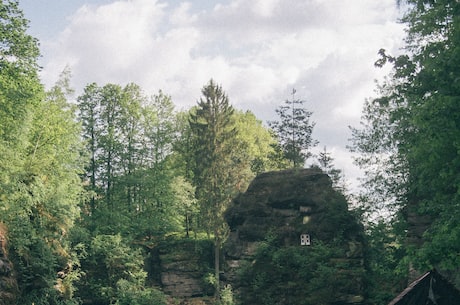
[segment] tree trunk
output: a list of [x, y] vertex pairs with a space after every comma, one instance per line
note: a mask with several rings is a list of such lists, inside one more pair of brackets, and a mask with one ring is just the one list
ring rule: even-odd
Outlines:
[[187, 211], [186, 213], [186, 220], [185, 218], [186, 226], [186, 237], [189, 238], [189, 216]]
[[220, 296], [220, 247], [221, 241], [219, 237], [215, 237], [215, 278], [216, 282], [215, 287], [215, 296], [216, 300], [218, 300]]

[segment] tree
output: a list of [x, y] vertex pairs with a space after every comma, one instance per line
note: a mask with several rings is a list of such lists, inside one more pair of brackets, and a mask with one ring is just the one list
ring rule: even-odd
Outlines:
[[[285, 165], [277, 159], [272, 158], [276, 154], [275, 147], [277, 143], [275, 136], [270, 131], [267, 127], [263, 126], [262, 122], [250, 111], [235, 111], [234, 115], [237, 132], [237, 137], [240, 144], [237, 148], [233, 149], [239, 154], [238, 158], [247, 163], [248, 173], [247, 184], [254, 178], [254, 176], [262, 172], [283, 168]], [[240, 191], [244, 191], [243, 187]]]
[[[453, 253], [459, 253], [460, 227], [457, 221], [460, 202], [459, 182], [460, 160], [458, 141], [460, 137], [460, 105], [459, 101], [460, 87], [458, 82], [460, 67], [460, 20], [459, 16], [460, 4], [454, 1], [436, 1], [408, 0], [408, 10], [403, 20], [408, 26], [405, 54], [395, 57], [386, 54], [385, 50], [380, 50], [381, 59], [376, 63], [377, 67], [387, 63], [393, 64], [393, 72], [389, 80], [379, 87], [381, 97], [367, 101], [363, 112], [362, 129], [353, 129], [354, 137], [353, 149], [361, 154], [357, 161], [366, 170], [369, 198], [372, 192], [381, 195], [379, 199], [393, 204], [394, 210], [411, 216], [409, 227], [410, 242], [413, 248], [412, 261], [423, 269], [435, 266], [447, 269], [455, 269], [460, 267], [460, 263]], [[425, 228], [419, 227], [425, 234], [415, 233], [413, 219], [418, 219], [422, 216], [430, 220]]]
[[100, 117], [101, 127], [99, 137], [101, 160], [103, 164], [103, 170], [101, 174], [100, 180], [102, 184], [107, 208], [113, 213], [115, 206], [114, 197], [116, 176], [122, 171], [122, 151], [124, 147], [122, 132], [123, 115], [125, 110], [123, 100], [124, 99], [122, 86], [112, 84], [108, 84], [101, 88], [101, 99], [99, 105], [100, 109]]
[[195, 196], [195, 188], [182, 176], [178, 176], [173, 179], [172, 188], [174, 196], [174, 205], [176, 209], [180, 212], [179, 215], [183, 217], [182, 223], [184, 224], [186, 233], [186, 237], [188, 238], [191, 230], [197, 231], [194, 229], [192, 229], [192, 223], [196, 220], [198, 216], [199, 210]]
[[10, 206], [3, 210], [2, 217], [9, 229], [11, 247], [10, 252], [14, 260], [15, 268], [18, 273], [18, 280], [21, 291], [21, 303], [54, 304], [58, 299], [72, 304], [73, 282], [79, 275], [78, 261], [73, 254], [73, 250], [70, 246], [68, 234], [79, 214], [78, 204], [83, 193], [83, 189], [79, 176], [83, 169], [82, 147], [79, 135], [79, 125], [75, 122], [74, 109], [67, 103], [66, 94], [68, 89], [59, 85], [66, 85], [64, 80], [58, 83], [34, 109], [33, 117], [27, 137], [27, 145], [24, 151], [20, 152], [24, 162], [16, 173], [10, 173], [10, 178], [19, 177], [15, 182], [17, 191], [6, 198]]
[[44, 91], [39, 81], [37, 71], [38, 67], [37, 60], [39, 54], [38, 43], [36, 39], [27, 34], [28, 22], [20, 9], [17, 1], [1, 1], [0, 6], [0, 186], [0, 199], [2, 205], [7, 203], [3, 198], [16, 191], [16, 185], [24, 161], [23, 157], [27, 144], [27, 140], [33, 116], [34, 107], [44, 98]]
[[138, 202], [139, 211], [138, 216], [143, 220], [138, 224], [144, 226], [137, 231], [145, 233], [148, 236], [160, 235], [172, 231], [179, 231], [183, 228], [183, 224], [180, 219], [180, 209], [178, 209], [176, 198], [176, 192], [175, 177], [180, 174], [176, 167], [174, 158], [172, 158], [173, 146], [176, 141], [177, 131], [176, 123], [177, 119], [174, 107], [171, 97], [160, 91], [158, 93], [148, 98], [146, 103], [142, 108], [141, 124], [142, 136], [143, 138], [141, 144], [143, 155], [142, 162], [138, 165], [137, 172], [139, 181]]
[[125, 201], [127, 211], [131, 214], [135, 207], [138, 195], [139, 185], [139, 179], [137, 172], [145, 156], [146, 151], [143, 149], [144, 135], [142, 127], [143, 107], [146, 101], [139, 86], [132, 83], [123, 88], [119, 98], [119, 102], [122, 110], [119, 120], [119, 124], [116, 128], [120, 130], [119, 139], [122, 144], [120, 148], [120, 172], [117, 176], [116, 181], [119, 186], [115, 191], [118, 201]]
[[0, 222], [8, 228], [9, 254], [17, 274], [19, 289], [18, 303], [23, 304], [72, 304], [73, 281], [78, 275], [78, 262], [74, 260], [73, 251], [69, 246], [68, 233], [78, 215], [78, 202], [82, 193], [79, 176], [84, 160], [80, 157], [81, 150], [78, 125], [75, 121], [72, 107], [67, 103], [66, 97], [65, 76], [46, 94], [39, 81], [37, 60], [39, 53], [37, 40], [26, 33], [28, 24], [16, 1], [1, 1], [0, 6], [0, 211]]
[[285, 158], [291, 162], [292, 167], [296, 168], [304, 166], [305, 162], [312, 154], [307, 150], [316, 145], [316, 141], [313, 140], [311, 136], [315, 123], [310, 121], [312, 113], [303, 108], [304, 101], [296, 99], [295, 98], [296, 89], [293, 89], [292, 94], [292, 100], [286, 100], [284, 105], [279, 107], [276, 111], [280, 118], [280, 121], [268, 121], [269, 125], [273, 130], [277, 137], [283, 152]]
[[212, 80], [202, 89], [203, 96], [198, 103], [197, 107], [192, 110], [189, 121], [193, 142], [193, 155], [190, 161], [193, 165], [194, 176], [197, 198], [200, 204], [201, 223], [208, 234], [214, 234], [215, 262], [216, 297], [219, 293], [220, 249], [227, 233], [227, 229], [223, 217], [223, 213], [230, 203], [237, 190], [240, 161], [234, 158], [232, 146], [238, 134], [233, 120], [234, 110], [230, 104], [227, 96], [220, 86]]
[[151, 180], [150, 178], [151, 187], [149, 191], [153, 193], [157, 206], [161, 206], [166, 200], [171, 194], [171, 190], [169, 186], [172, 181], [173, 170], [169, 168], [170, 164], [168, 158], [171, 153], [176, 134], [174, 105], [171, 100], [171, 97], [160, 91], [157, 95], [152, 96], [149, 105], [144, 110], [144, 129], [146, 141], [145, 145], [148, 151], [148, 167], [151, 172]]
[[346, 187], [345, 187], [342, 174], [342, 171], [334, 167], [333, 160], [334, 162], [334, 158], [332, 157], [330, 152], [328, 152], [326, 147], [324, 147], [323, 151], [319, 153], [317, 157], [317, 161], [319, 165], [319, 168], [325, 173], [329, 175], [332, 181], [334, 187], [340, 189], [344, 191]]
[[393, 219], [389, 221], [394, 223], [386, 223], [382, 220], [378, 220], [377, 222], [368, 224], [366, 235], [368, 247], [366, 252], [368, 288], [367, 286], [368, 298], [370, 304], [387, 304], [399, 293], [406, 287], [405, 277], [407, 272], [407, 266], [404, 262], [405, 251], [404, 242], [404, 236], [398, 230], [400, 229]]
[[97, 186], [96, 182], [99, 174], [99, 165], [97, 161], [98, 153], [97, 143], [99, 134], [98, 125], [99, 116], [98, 115], [99, 91], [96, 84], [92, 83], [84, 88], [84, 92], [83, 95], [79, 96], [77, 100], [79, 109], [78, 116], [79, 121], [82, 126], [82, 138], [86, 143], [86, 147], [90, 160], [89, 164], [87, 165], [84, 178], [89, 180], [89, 186], [87, 189], [90, 195], [90, 209], [89, 213], [93, 214], [96, 208]]
[[38, 98], [43, 93], [43, 89], [39, 82], [37, 71], [38, 71], [37, 59], [39, 55], [38, 43], [36, 39], [27, 34], [28, 23], [19, 7], [18, 1], [12, 0], [8, 0], [0, 2], [0, 123], [0, 139], [12, 142], [23, 140], [20, 136], [28, 127], [28, 121], [32, 105], [37, 104]]
[[110, 234], [121, 232], [134, 235], [138, 238], [161, 234], [178, 227], [177, 211], [174, 207], [174, 192], [172, 186], [174, 174], [169, 156], [172, 152], [172, 147], [176, 134], [174, 106], [169, 96], [162, 93], [149, 97], [145, 96], [139, 86], [131, 83], [124, 87], [109, 83], [100, 88], [95, 84], [91, 84], [86, 87], [83, 95], [78, 98], [80, 120], [83, 126], [83, 137], [86, 141], [91, 161], [87, 169], [88, 188], [92, 193], [89, 204], [89, 219], [93, 225], [103, 232]]

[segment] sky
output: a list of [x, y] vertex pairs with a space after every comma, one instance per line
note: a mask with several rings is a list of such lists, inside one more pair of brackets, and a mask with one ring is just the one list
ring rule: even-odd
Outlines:
[[377, 96], [376, 81], [381, 81], [389, 72], [388, 68], [381, 69], [374, 67], [379, 49], [384, 48], [391, 54], [399, 54], [403, 45], [404, 27], [399, 21], [401, 14], [395, 0], [190, 0], [18, 0], [30, 25], [29, 33], [39, 39], [42, 56], [40, 60], [42, 81], [49, 89], [65, 68], [69, 67], [72, 73], [72, 84], [78, 96], [87, 84], [94, 82], [101, 86], [110, 83], [123, 85], [133, 82], [140, 85], [148, 96], [162, 91], [171, 96], [177, 110], [185, 110], [196, 104], [201, 95], [201, 89], [211, 78], [222, 86], [234, 107], [242, 111], [250, 110], [262, 121], [277, 120], [275, 109], [292, 97], [291, 92], [295, 88], [295, 98], [304, 101], [304, 107], [313, 112], [312, 119], [315, 123], [312, 137], [320, 142], [314, 151], [322, 151], [325, 147], [334, 159], [335, 167], [342, 170], [351, 190], [357, 187], [361, 172], [353, 163], [353, 156], [347, 149], [351, 135], [349, 126], [358, 127], [364, 100]]

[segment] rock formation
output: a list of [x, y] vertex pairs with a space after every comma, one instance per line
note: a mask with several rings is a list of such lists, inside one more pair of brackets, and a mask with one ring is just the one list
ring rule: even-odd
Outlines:
[[[237, 274], [242, 266], [249, 266], [252, 273], [258, 276], [270, 274], [270, 270], [265, 270], [263, 265], [271, 264], [269, 259], [263, 262], [265, 256], [258, 254], [259, 261], [254, 261], [255, 255], [269, 233], [279, 241], [274, 250], [285, 248], [298, 254], [313, 255], [316, 247], [331, 249], [332, 257], [323, 263], [328, 269], [337, 271], [336, 278], [343, 277], [343, 287], [329, 287], [336, 295], [330, 304], [360, 304], [363, 300], [363, 279], [364, 269], [363, 246], [363, 229], [348, 210], [348, 205], [344, 196], [333, 189], [330, 178], [317, 169], [299, 169], [265, 173], [258, 176], [250, 185], [247, 191], [236, 198], [233, 205], [226, 213], [226, 218], [231, 230], [229, 237], [225, 245], [224, 251], [227, 264], [226, 280], [230, 282], [238, 292], [244, 294], [250, 283], [239, 280]], [[318, 266], [311, 265], [304, 268], [311, 268], [312, 274], [316, 274]], [[284, 304], [296, 304], [296, 300], [278, 301]], [[294, 287], [296, 282], [285, 284]], [[271, 297], [278, 297], [275, 293]], [[278, 289], [276, 286], [269, 289]], [[331, 279], [331, 285], [335, 279]]]

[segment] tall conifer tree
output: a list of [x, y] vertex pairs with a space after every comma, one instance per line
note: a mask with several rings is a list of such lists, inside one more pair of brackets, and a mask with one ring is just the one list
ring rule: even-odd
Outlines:
[[194, 182], [196, 187], [197, 198], [200, 204], [201, 222], [207, 233], [214, 235], [215, 253], [215, 275], [217, 282], [215, 294], [219, 294], [220, 249], [227, 232], [223, 215], [237, 189], [239, 161], [232, 158], [232, 144], [236, 139], [236, 129], [233, 120], [234, 109], [230, 104], [227, 96], [220, 86], [212, 80], [202, 89], [203, 96], [198, 103], [197, 107], [193, 110], [189, 121], [194, 142], [193, 151]]

